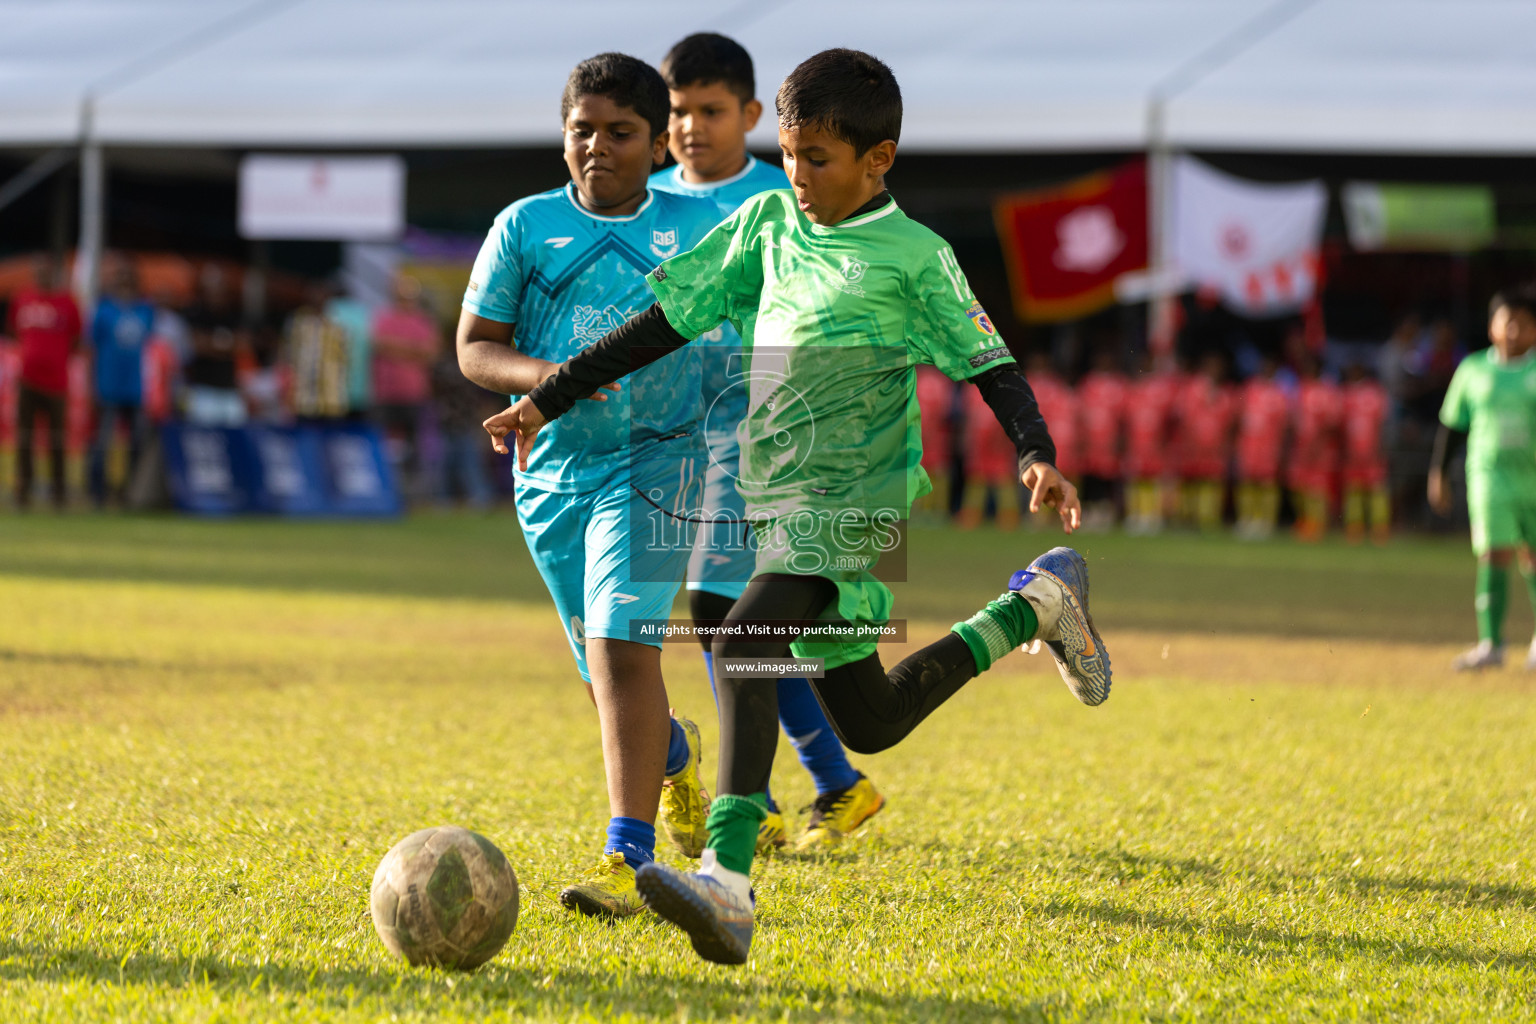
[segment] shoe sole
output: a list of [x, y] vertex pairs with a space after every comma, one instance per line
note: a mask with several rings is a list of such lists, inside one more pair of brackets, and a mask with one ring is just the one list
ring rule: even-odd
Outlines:
[[639, 913], [642, 908], [638, 907], [628, 912], [618, 912], [577, 890], [567, 889], [559, 893], [558, 902], [564, 907], [590, 917], [618, 920]]
[[[1088, 706], [1096, 706], [1108, 699], [1112, 685], [1112, 668], [1109, 656], [1084, 600], [1080, 602], [1078, 593], [1058, 576], [1047, 570], [1032, 566], [1025, 572], [1048, 578], [1062, 589], [1063, 605], [1060, 623], [1062, 639], [1043, 643], [1051, 652], [1064, 682], [1079, 701]], [[1097, 671], [1084, 671], [1083, 664], [1093, 659], [1102, 659], [1102, 682]], [[1081, 563], [1081, 572], [1086, 593], [1088, 576], [1086, 563]], [[1032, 653], [1038, 651], [1041, 641], [1035, 641], [1026, 648]]]
[[659, 916], [680, 928], [689, 938], [694, 949], [704, 960], [725, 965], [740, 965], [747, 963], [748, 951], [714, 916], [709, 905], [704, 899], [685, 887], [674, 887], [662, 872], [642, 872], [637, 877], [637, 886], [646, 905]]

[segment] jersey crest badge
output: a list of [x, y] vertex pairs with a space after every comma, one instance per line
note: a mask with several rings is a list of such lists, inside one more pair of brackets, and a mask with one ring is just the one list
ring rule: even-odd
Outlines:
[[665, 230], [653, 229], [652, 234], [651, 250], [659, 259], [667, 259], [677, 254], [679, 250], [676, 228]]
[[852, 256], [844, 256], [838, 269], [839, 279], [836, 283], [838, 288], [845, 293], [861, 297], [865, 294], [861, 284], [869, 265], [864, 261]]
[[996, 337], [996, 329], [980, 303], [977, 301], [972, 303], [967, 311], [967, 315], [978, 331], [989, 337]]

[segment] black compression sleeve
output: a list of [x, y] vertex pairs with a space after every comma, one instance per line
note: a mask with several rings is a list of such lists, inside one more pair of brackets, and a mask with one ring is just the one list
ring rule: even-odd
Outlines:
[[1023, 372], [1014, 364], [991, 368], [969, 380], [977, 387], [1018, 451], [1020, 472], [1037, 461], [1055, 465], [1056, 450], [1031, 388]]
[[547, 420], [553, 421], [579, 401], [593, 394], [599, 387], [617, 380], [687, 344], [689, 340], [680, 334], [671, 326], [659, 304], [654, 304], [563, 363], [554, 372], [531, 391], [528, 397]]
[[1431, 460], [1431, 466], [1442, 474], [1448, 471], [1450, 464], [1458, 452], [1466, 442], [1467, 434], [1453, 429], [1441, 424], [1436, 435]]

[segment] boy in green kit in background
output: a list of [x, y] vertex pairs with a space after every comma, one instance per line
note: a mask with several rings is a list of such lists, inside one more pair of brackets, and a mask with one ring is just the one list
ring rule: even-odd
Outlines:
[[[1451, 507], [1446, 473], [1456, 450], [1465, 444], [1468, 507], [1474, 553], [1478, 560], [1475, 601], [1479, 643], [1453, 660], [1454, 670], [1469, 671], [1502, 666], [1509, 568], [1519, 554], [1521, 571], [1536, 607], [1536, 575], [1531, 564], [1531, 547], [1536, 544], [1536, 355], [1536, 289], [1529, 285], [1496, 294], [1490, 304], [1489, 335], [1492, 347], [1466, 357], [1456, 369], [1443, 404], [1428, 483], [1430, 505], [1444, 515]], [[1536, 669], [1536, 643], [1534, 639], [1525, 662], [1527, 669]]]

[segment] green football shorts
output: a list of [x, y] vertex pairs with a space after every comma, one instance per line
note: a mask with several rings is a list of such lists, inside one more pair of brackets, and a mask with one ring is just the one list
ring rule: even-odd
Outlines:
[[1468, 504], [1473, 551], [1480, 556], [1492, 550], [1528, 546], [1536, 549], [1536, 495], [1500, 485], [1497, 481], [1484, 481], [1471, 474], [1468, 480]]

